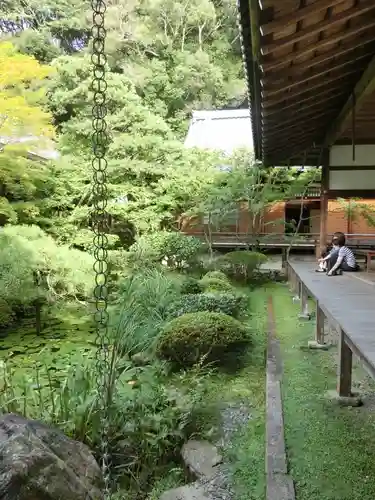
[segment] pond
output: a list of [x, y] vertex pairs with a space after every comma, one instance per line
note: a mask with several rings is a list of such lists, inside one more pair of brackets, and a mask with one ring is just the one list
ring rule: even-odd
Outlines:
[[50, 310], [48, 315], [46, 314], [44, 320], [44, 328], [41, 335], [36, 335], [35, 322], [34, 318], [26, 318], [6, 330], [0, 330], [0, 359], [12, 373], [13, 379], [19, 381], [35, 377], [38, 371], [42, 374], [46, 374], [48, 368], [49, 374], [52, 379], [64, 376], [71, 365], [74, 358], [87, 358], [93, 355], [95, 343], [95, 328], [87, 307], [75, 304], [71, 304], [57, 310]]

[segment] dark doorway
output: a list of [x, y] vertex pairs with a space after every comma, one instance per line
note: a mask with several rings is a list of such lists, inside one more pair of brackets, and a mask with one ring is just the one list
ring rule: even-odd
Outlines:
[[310, 210], [308, 206], [304, 205], [301, 212], [301, 205], [285, 205], [285, 234], [292, 234], [296, 233], [296, 229], [298, 234], [308, 234], [310, 231]]

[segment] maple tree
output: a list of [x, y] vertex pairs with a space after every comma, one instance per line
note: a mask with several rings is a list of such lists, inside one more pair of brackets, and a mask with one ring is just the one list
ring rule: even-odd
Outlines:
[[1, 42], [0, 47], [0, 65], [1, 69], [0, 78], [0, 135], [13, 139], [17, 137], [28, 135], [48, 137], [53, 135], [53, 128], [51, 124], [51, 115], [41, 108], [45, 94], [44, 80], [52, 73], [52, 67], [40, 64], [34, 57], [18, 53], [14, 45], [9, 42]]

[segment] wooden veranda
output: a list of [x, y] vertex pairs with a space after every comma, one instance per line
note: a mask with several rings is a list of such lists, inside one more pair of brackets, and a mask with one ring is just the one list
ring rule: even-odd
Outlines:
[[340, 197], [374, 197], [375, 187], [375, 2], [371, 0], [246, 0], [239, 0], [240, 21], [245, 67], [248, 83], [255, 154], [265, 165], [322, 165], [321, 219], [320, 224], [320, 247], [324, 246], [326, 241], [328, 199]]
[[375, 338], [373, 331], [375, 320], [375, 294], [374, 284], [369, 283], [348, 275], [330, 279], [325, 274], [315, 273], [314, 268], [309, 262], [299, 262], [293, 261], [288, 263], [287, 270], [293, 292], [299, 297], [301, 304], [301, 315], [308, 318], [308, 296], [315, 300], [316, 308], [316, 321], [315, 338], [312, 342], [311, 347], [320, 348], [326, 347], [325, 340], [325, 320], [339, 333], [339, 360], [337, 386], [338, 395], [343, 398], [352, 398], [352, 358], [353, 354], [363, 363], [367, 371], [375, 378]]
[[[326, 246], [328, 200], [335, 198], [375, 198], [375, 0], [238, 0], [244, 63], [248, 86], [255, 156], [267, 166], [291, 165], [321, 166], [322, 170], [320, 214], [319, 250]], [[307, 301], [309, 296], [316, 302], [316, 335], [314, 347], [325, 348], [324, 323], [325, 317], [339, 333], [339, 364], [337, 389], [339, 397], [351, 398], [352, 355], [357, 356], [370, 374], [375, 378], [375, 294], [374, 283], [346, 275], [331, 278], [314, 272], [314, 263], [289, 261], [287, 267], [290, 280], [301, 301], [302, 313], [306, 313]]]

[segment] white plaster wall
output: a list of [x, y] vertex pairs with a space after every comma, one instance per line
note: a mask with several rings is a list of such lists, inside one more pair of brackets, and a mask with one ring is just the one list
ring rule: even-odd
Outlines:
[[375, 190], [375, 170], [363, 170], [354, 168], [354, 170], [329, 170], [329, 190]]
[[355, 145], [355, 160], [353, 163], [353, 147], [350, 145], [335, 145], [330, 148], [330, 154], [329, 163], [330, 167], [353, 166], [353, 167], [358, 166], [375, 166], [375, 145]]

